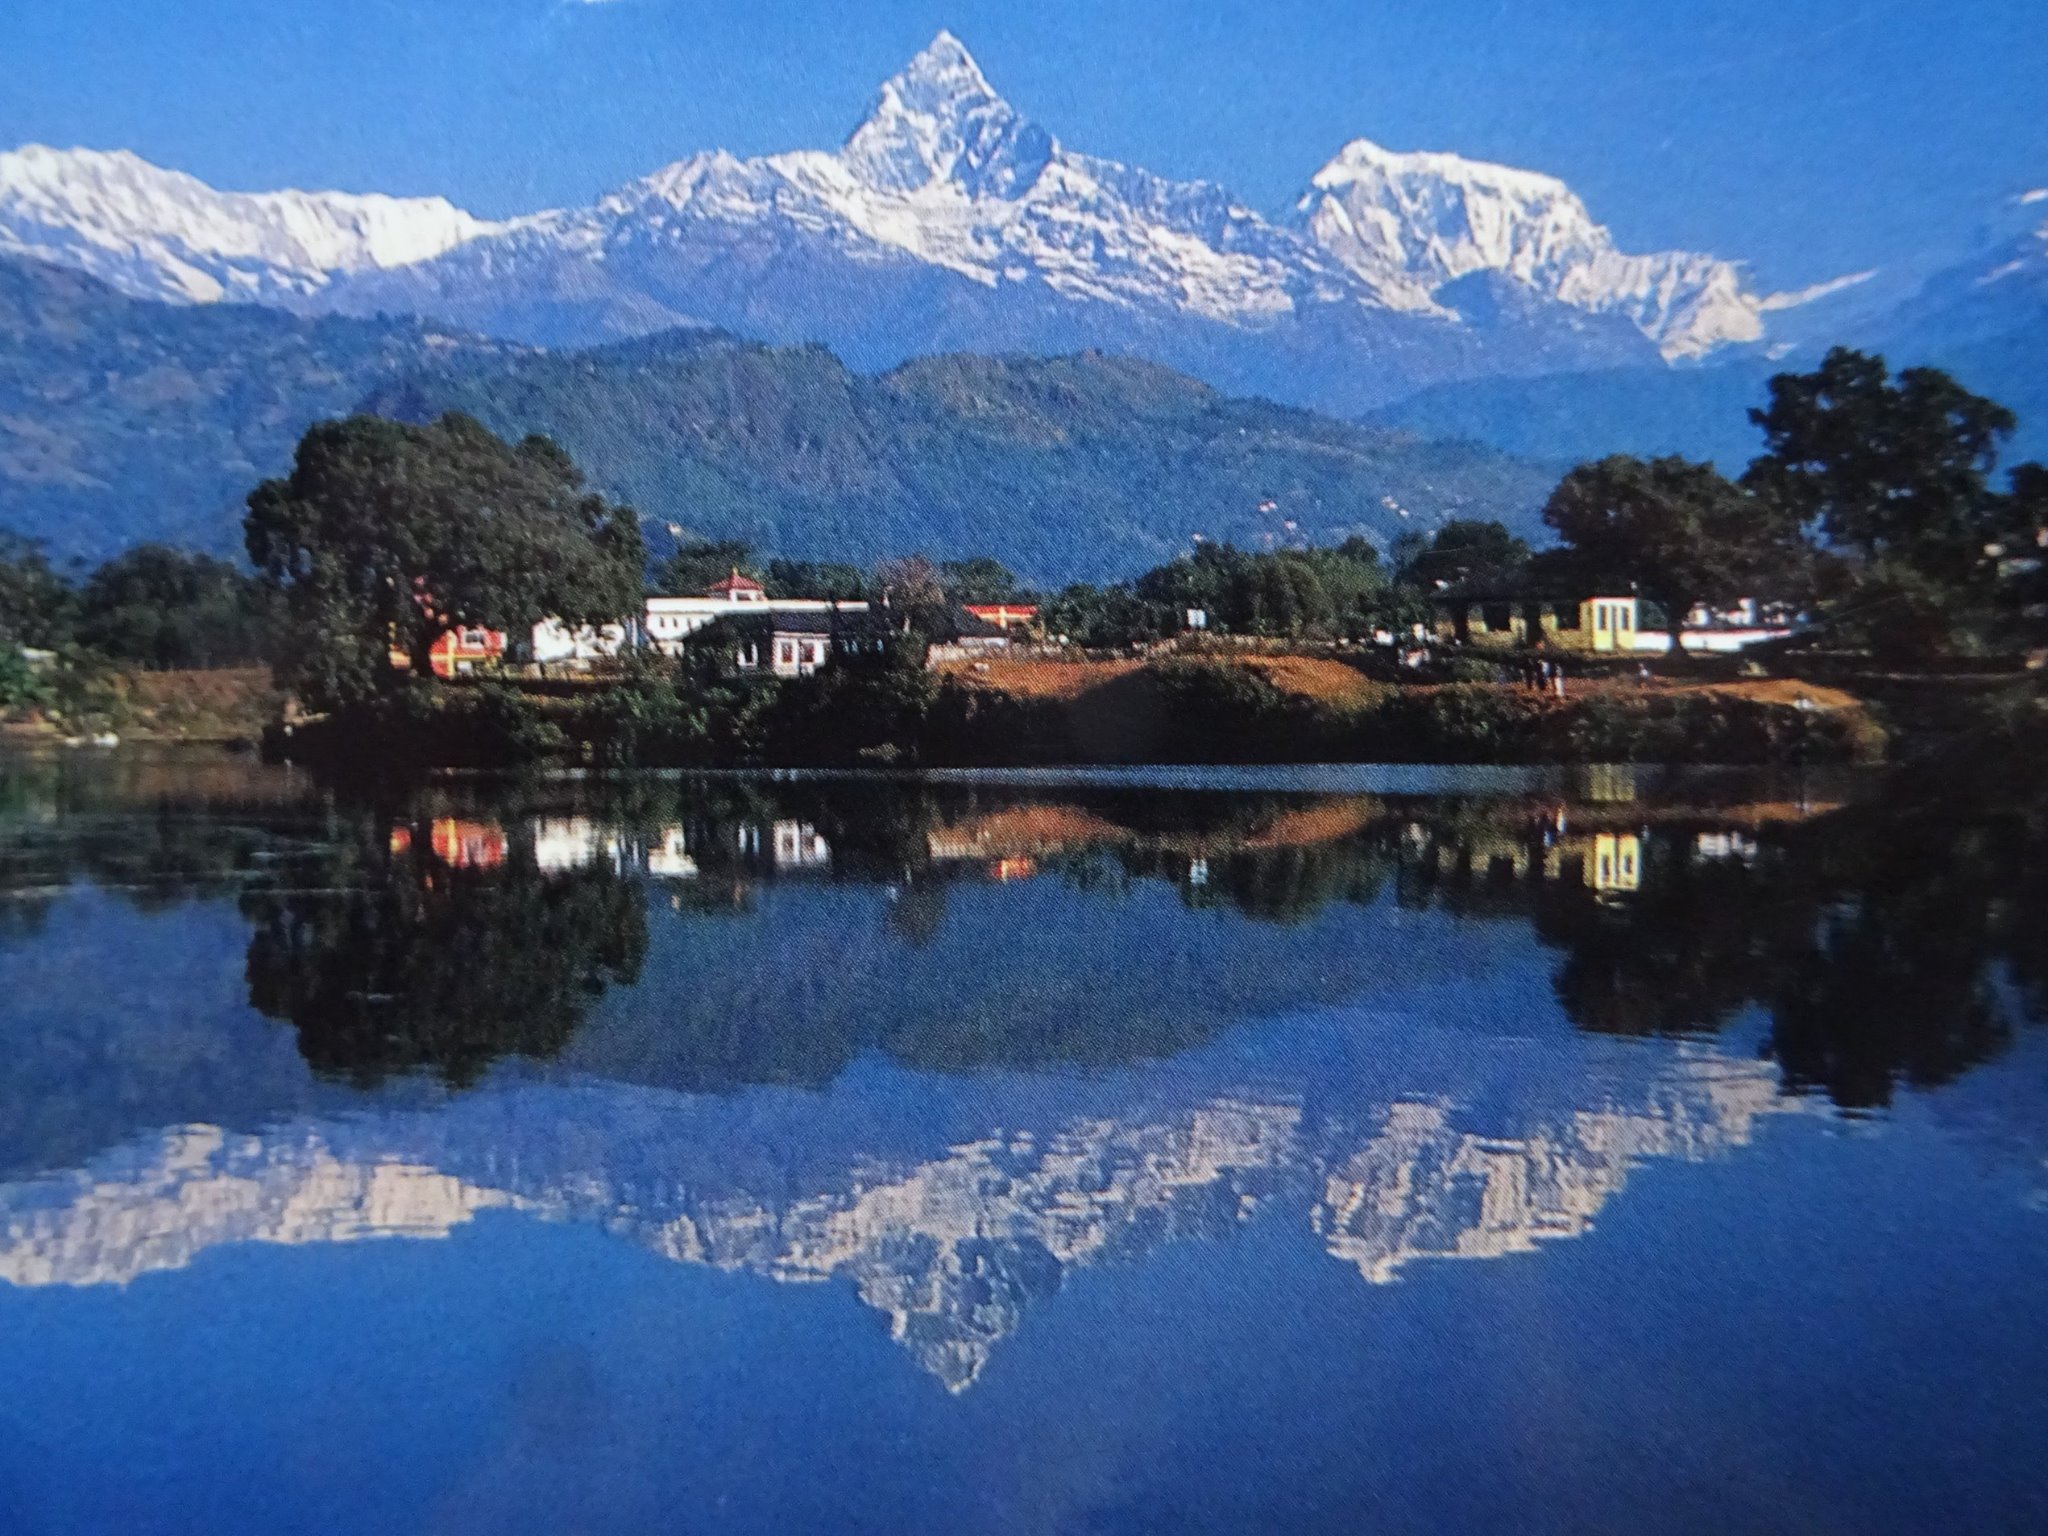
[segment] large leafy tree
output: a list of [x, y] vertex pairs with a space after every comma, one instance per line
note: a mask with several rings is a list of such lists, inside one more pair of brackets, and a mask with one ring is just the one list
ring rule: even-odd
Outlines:
[[317, 705], [330, 706], [365, 696], [390, 680], [392, 647], [409, 657], [413, 676], [428, 676], [430, 646], [451, 627], [477, 626], [514, 631], [553, 615], [571, 623], [605, 622], [635, 610], [641, 598], [645, 553], [636, 514], [586, 490], [574, 464], [550, 439], [534, 435], [510, 446], [472, 418], [451, 413], [426, 426], [361, 416], [315, 424], [300, 442], [291, 476], [262, 483], [250, 496], [245, 528], [249, 557], [281, 594], [289, 629], [287, 679]]
[[1892, 377], [1883, 358], [1837, 347], [1812, 373], [1779, 375], [1770, 380], [1770, 404], [1749, 414], [1765, 435], [1767, 451], [1750, 465], [1744, 483], [1821, 530], [1832, 546], [1864, 564], [1898, 563], [1935, 582], [1959, 587], [1984, 577], [1986, 543], [1996, 536], [1997, 498], [1989, 487], [2000, 444], [2017, 426], [2013, 414], [1995, 401], [1973, 394], [1940, 369], [1907, 368]]
[[107, 561], [88, 577], [79, 596], [77, 634], [80, 642], [106, 655], [155, 667], [202, 667], [257, 660], [266, 654], [270, 628], [271, 595], [261, 583], [226, 562], [157, 544], [144, 544]]
[[1550, 496], [1542, 516], [1566, 544], [1573, 571], [1583, 583], [1632, 586], [1663, 608], [1675, 647], [1681, 647], [1685, 616], [1697, 602], [1723, 602], [1752, 593], [1760, 581], [1781, 580], [1805, 550], [1797, 518], [1781, 503], [1748, 493], [1707, 464], [1671, 457], [1647, 461], [1627, 456], [1614, 456], [1570, 470]]
[[1530, 546], [1498, 521], [1454, 518], [1441, 525], [1425, 544], [1418, 537], [1398, 552], [1401, 578], [1426, 590], [1478, 577], [1508, 575], [1520, 570], [1530, 560]]

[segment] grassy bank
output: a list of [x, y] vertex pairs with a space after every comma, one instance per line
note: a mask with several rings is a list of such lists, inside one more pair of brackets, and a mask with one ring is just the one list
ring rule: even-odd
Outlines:
[[1877, 761], [1887, 750], [1884, 728], [1857, 698], [1841, 690], [1775, 679], [1642, 685], [1632, 680], [1576, 685], [1567, 699], [1499, 683], [1388, 683], [1330, 657], [1260, 656], [1107, 663], [991, 664], [936, 674], [912, 667], [844, 668], [783, 682], [712, 682], [686, 688], [654, 675], [578, 693], [539, 696], [503, 683], [415, 687], [273, 739], [293, 757], [362, 763], [400, 770], [437, 766], [502, 767], [547, 762], [623, 767], [1007, 765], [1373, 761], [1524, 763], [1832, 763]]
[[284, 700], [266, 667], [193, 670], [151, 670], [98, 667], [65, 669], [36, 704], [16, 710], [0, 726], [0, 733], [30, 742], [112, 733], [124, 740], [213, 744], [256, 743], [279, 717]]

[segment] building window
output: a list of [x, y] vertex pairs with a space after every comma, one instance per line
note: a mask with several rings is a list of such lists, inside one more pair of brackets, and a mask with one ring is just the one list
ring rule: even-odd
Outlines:
[[785, 640], [778, 643], [778, 663], [782, 665], [790, 665], [794, 663], [794, 642]]

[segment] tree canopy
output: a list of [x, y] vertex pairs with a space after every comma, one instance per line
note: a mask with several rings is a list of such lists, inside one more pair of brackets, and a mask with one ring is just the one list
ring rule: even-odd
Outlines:
[[290, 477], [266, 481], [251, 493], [245, 526], [248, 554], [257, 568], [281, 593], [291, 635], [285, 679], [318, 705], [332, 705], [373, 692], [389, 679], [392, 648], [409, 656], [414, 676], [425, 676], [432, 643], [450, 628], [470, 625], [515, 632], [551, 615], [572, 623], [604, 622], [638, 610], [643, 584], [644, 548], [636, 514], [586, 490], [575, 466], [551, 440], [534, 435], [510, 446], [471, 418], [452, 413], [425, 427], [361, 416], [315, 424], [301, 441]]
[[1712, 465], [1671, 457], [1648, 461], [1626, 456], [1614, 456], [1570, 470], [1550, 497], [1542, 515], [1569, 549], [1574, 578], [1587, 585], [1637, 588], [1664, 610], [1674, 643], [1679, 645], [1686, 614], [1699, 602], [1724, 602], [1756, 593], [1759, 584], [1798, 566], [1802, 542], [1796, 517], [1771, 498], [1755, 496], [1725, 478]]

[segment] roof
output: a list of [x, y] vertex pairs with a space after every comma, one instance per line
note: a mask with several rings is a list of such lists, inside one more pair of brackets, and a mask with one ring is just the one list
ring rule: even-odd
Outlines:
[[690, 637], [693, 641], [725, 634], [743, 634], [758, 638], [780, 636], [873, 637], [891, 632], [884, 616], [861, 607], [838, 610], [813, 609], [793, 610], [763, 605], [751, 611], [733, 611], [723, 614]]
[[705, 595], [710, 596], [729, 595], [743, 591], [756, 592], [764, 592], [761, 584], [742, 574], [734, 567], [728, 575], [706, 588]]

